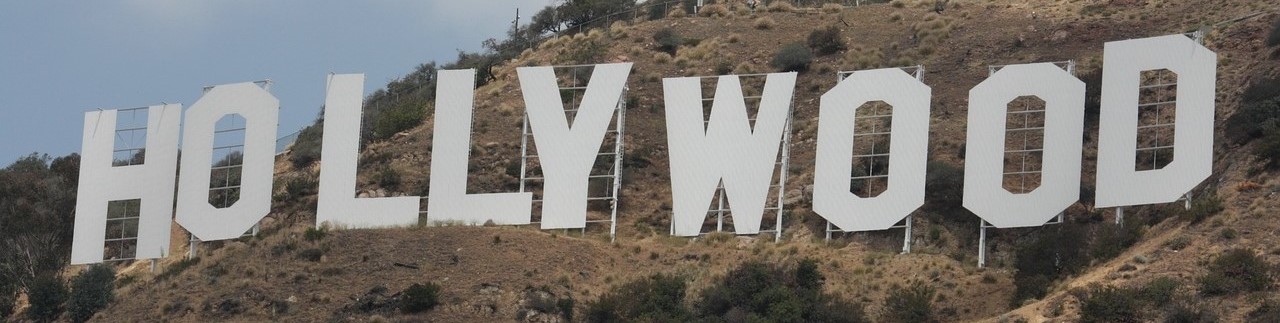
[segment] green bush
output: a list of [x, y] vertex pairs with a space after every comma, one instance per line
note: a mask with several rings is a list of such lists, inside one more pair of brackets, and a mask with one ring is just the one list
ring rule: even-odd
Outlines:
[[971, 218], [970, 213], [962, 206], [964, 169], [945, 162], [931, 161], [927, 163], [926, 184], [926, 209], [941, 214], [950, 218]]
[[300, 169], [309, 166], [315, 161], [320, 159], [321, 155], [323, 124], [323, 120], [318, 120], [316, 123], [301, 130], [291, 148], [291, 152], [289, 158], [294, 167]]
[[650, 5], [648, 8], [648, 20], [659, 20], [665, 18], [667, 14], [667, 6], [663, 5]]
[[400, 301], [400, 308], [403, 313], [418, 313], [430, 310], [437, 306], [439, 303], [440, 286], [434, 283], [420, 284], [415, 283], [405, 290], [402, 294]]
[[931, 287], [920, 282], [915, 282], [904, 288], [898, 288], [890, 291], [884, 302], [880, 318], [882, 322], [901, 322], [905, 323], [918, 322], [931, 322], [935, 320], [932, 306], [935, 290]]
[[373, 131], [371, 135], [373, 140], [385, 140], [400, 132], [413, 128], [421, 124], [426, 115], [425, 102], [418, 99], [410, 98], [399, 102], [387, 109], [381, 111], [373, 122]]
[[0, 321], [14, 314], [14, 304], [17, 298], [15, 294], [7, 293], [0, 296]]
[[1094, 237], [1090, 245], [1090, 255], [1093, 259], [1108, 260], [1113, 258], [1119, 255], [1141, 239], [1142, 234], [1141, 227], [1135, 218], [1128, 218], [1124, 225], [1119, 225], [1109, 222], [1100, 224], [1096, 229], [1094, 233]]
[[1137, 297], [1144, 302], [1155, 306], [1159, 306], [1170, 303], [1173, 299], [1174, 294], [1181, 284], [1178, 280], [1168, 277], [1159, 277], [1149, 282], [1137, 291]]
[[1253, 152], [1256, 156], [1266, 160], [1265, 168], [1270, 169], [1275, 169], [1280, 168], [1280, 126], [1273, 126], [1265, 129], [1260, 143], [1254, 147]]
[[665, 52], [671, 55], [675, 55], [679, 47], [684, 41], [683, 37], [670, 28], [663, 28], [656, 32], [653, 37], [659, 51]]
[[1095, 286], [1090, 290], [1086, 299], [1082, 300], [1081, 311], [1081, 322], [1141, 322], [1140, 312], [1140, 305], [1130, 290], [1109, 286], [1101, 287]]
[[1016, 271], [1014, 275], [1015, 292], [1010, 302], [1015, 306], [1020, 306], [1024, 300], [1041, 298], [1045, 295], [1052, 282], [1060, 278], [1076, 273], [1090, 262], [1084, 228], [1076, 223], [1064, 223], [1059, 225], [1038, 230], [1029, 242], [1023, 244], [1015, 250], [1015, 259], [1014, 264]]
[[176, 276], [187, 269], [194, 266], [200, 262], [200, 258], [196, 258], [184, 259], [164, 268], [164, 270], [153, 279], [156, 281], [162, 281]]
[[793, 43], [783, 47], [775, 56], [771, 62], [772, 66], [784, 72], [799, 72], [806, 71], [814, 58], [813, 52], [807, 47], [799, 43]]
[[324, 254], [323, 250], [316, 248], [310, 248], [301, 251], [297, 254], [296, 258], [314, 262], [319, 262], [322, 258]]
[[688, 310], [683, 306], [686, 289], [686, 283], [684, 279], [676, 276], [659, 274], [643, 279], [636, 280], [612, 289], [595, 301], [587, 304], [586, 321], [593, 322], [645, 321], [656, 322], [666, 322], [689, 321], [692, 317]]
[[1280, 18], [1274, 22], [1270, 32], [1266, 41], [1266, 45], [1270, 47], [1280, 45]]
[[304, 232], [304, 239], [307, 241], [318, 241], [323, 239], [327, 235], [328, 229], [327, 227], [322, 227], [318, 228], [314, 227], [308, 227]]
[[[1164, 322], [1169, 323], [1210, 323], [1219, 322], [1218, 316], [1210, 309], [1200, 304], [1190, 304], [1183, 302], [1176, 302], [1171, 305], [1166, 306], [1164, 312]], [[1257, 322], [1277, 322], [1276, 321], [1259, 321]]]
[[301, 197], [310, 194], [315, 194], [318, 190], [318, 182], [316, 179], [309, 176], [299, 176], [288, 179], [285, 183], [285, 193], [287, 194], [287, 198], [292, 199]]
[[64, 309], [63, 305], [67, 298], [67, 289], [62, 280], [58, 277], [50, 275], [39, 276], [28, 289], [27, 293], [30, 306], [27, 311], [27, 315], [31, 320], [39, 322], [51, 322], [57, 320], [62, 313]]
[[805, 259], [793, 267], [782, 267], [753, 261], [742, 264], [708, 287], [693, 303], [692, 311], [684, 305], [686, 282], [678, 277], [659, 274], [616, 287], [597, 300], [588, 304], [586, 321], [591, 322], [640, 321], [657, 322], [677, 321], [720, 322], [758, 321], [763, 322], [868, 322], [861, 303], [852, 302], [821, 292], [824, 279], [815, 260]]
[[401, 183], [401, 177], [399, 173], [390, 167], [385, 167], [378, 172], [375, 177], [375, 180], [380, 187], [391, 189], [397, 189]]
[[816, 51], [817, 55], [827, 55], [836, 53], [845, 50], [846, 46], [842, 38], [840, 29], [833, 25], [814, 30], [808, 35], [807, 41], [809, 47]]
[[1253, 292], [1267, 290], [1272, 283], [1274, 267], [1248, 249], [1237, 248], [1226, 251], [1213, 260], [1209, 267], [1209, 272], [1200, 278], [1200, 293], [1208, 296], [1231, 295], [1242, 292]]
[[1275, 128], [1280, 122], [1280, 104], [1274, 96], [1254, 102], [1243, 103], [1239, 110], [1227, 118], [1224, 127], [1224, 132], [1227, 138], [1238, 144], [1244, 144], [1267, 135], [1268, 128]]
[[568, 322], [573, 322], [575, 304], [576, 304], [575, 300], [571, 297], [567, 297], [556, 301], [556, 309], [561, 315], [564, 320]]
[[1280, 322], [1280, 304], [1278, 304], [1274, 301], [1268, 300], [1255, 309], [1251, 311], [1246, 315], [1246, 319], [1250, 322]]
[[91, 266], [79, 275], [73, 278], [71, 284], [71, 295], [66, 306], [71, 320], [75, 322], [83, 322], [89, 320], [95, 313], [104, 308], [112, 301], [114, 294], [115, 271], [111, 266], [102, 264]]

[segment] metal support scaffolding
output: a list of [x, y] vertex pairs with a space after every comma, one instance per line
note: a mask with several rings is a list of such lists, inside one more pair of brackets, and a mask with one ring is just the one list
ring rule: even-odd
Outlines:
[[[794, 109], [794, 105], [789, 105], [780, 145], [780, 153], [778, 158], [775, 162], [777, 180], [773, 182], [769, 186], [776, 198], [768, 200], [763, 210], [775, 212], [775, 221], [773, 229], [758, 231], [762, 233], [774, 233], [775, 242], [781, 241], [783, 233], [783, 225], [785, 186], [788, 174], [790, 154], [789, 150]], [[724, 232], [724, 228], [726, 215], [732, 219], [732, 211], [727, 199], [723, 181], [718, 184], [714, 195], [715, 205], [708, 208], [707, 215], [716, 215], [716, 225], [715, 232]], [[763, 93], [743, 91], [743, 98], [749, 109], [753, 103], [758, 106], [762, 98]], [[736, 76], [743, 80], [751, 79], [756, 80], [763, 84], [768, 74], [741, 74]], [[704, 95], [701, 99], [705, 110], [714, 101], [714, 97], [705, 97], [707, 91], [703, 91]], [[718, 76], [701, 76], [699, 80], [718, 80]], [[748, 120], [754, 128], [756, 117], [748, 115]], [[709, 118], [704, 118], [704, 128], [710, 124]], [[740, 83], [745, 84], [750, 82], [743, 81]], [[731, 220], [727, 223], [733, 224]]]
[[[855, 151], [852, 157], [853, 161], [862, 160], [868, 160], [866, 174], [858, 175], [851, 175], [851, 180], [855, 183], [863, 183], [865, 198], [878, 193], [873, 191], [872, 181], [883, 181], [887, 189], [889, 177], [888, 172], [888, 159], [890, 151], [879, 152], [877, 148], [879, 141], [872, 139], [870, 149], [867, 154], [859, 154]], [[887, 113], [882, 113], [878, 104], [869, 114], [861, 116], [855, 116], [855, 128], [866, 128], [856, 126], [860, 123], [870, 124], [870, 133], [854, 133], [855, 141], [860, 137], [869, 137], [883, 140], [887, 143], [890, 139], [891, 129], [878, 129], [882, 122], [891, 124], [892, 114], [892, 106]], [[911, 253], [913, 215], [908, 215], [900, 222], [888, 229], [904, 229], [904, 233], [902, 254]], [[898, 68], [912, 75], [919, 81], [923, 82], [924, 69], [922, 65], [899, 67]], [[825, 240], [830, 241], [834, 233], [846, 233], [846, 231], [839, 229], [828, 220], [825, 226]], [[837, 76], [837, 82], [842, 81], [855, 71], [838, 71]], [[875, 161], [878, 157], [884, 161], [882, 172], [877, 172]]]
[[[1006, 128], [1005, 160], [1019, 160], [1017, 169], [1011, 172], [1007, 164], [1004, 168], [1002, 182], [1006, 185], [1005, 189], [1015, 194], [1024, 194], [1029, 193], [1039, 187], [1042, 177], [1044, 141], [1043, 134], [1047, 107], [1033, 107], [1025, 103], [1017, 109], [1006, 109], [1006, 125], [1015, 120], [1022, 120], [1016, 128]], [[978, 267], [986, 267], [986, 245], [987, 229], [996, 228], [984, 220], [980, 220]], [[1076, 64], [1074, 60], [1051, 62], [1074, 76], [1076, 71]], [[1008, 149], [1008, 139], [1020, 136], [1022, 147], [1018, 149]], [[1064, 213], [1059, 213], [1055, 218], [1045, 224], [1061, 224], [1064, 220]], [[993, 65], [988, 67], [989, 75], [994, 74], [1002, 68], [1009, 65]], [[1009, 179], [1016, 176], [1018, 185], [1015, 189], [1008, 187]], [[1035, 177], [1035, 187], [1028, 187], [1028, 177]], [[1039, 126], [1033, 125], [1033, 116], [1038, 119]], [[1033, 139], [1032, 133], [1039, 134], [1039, 140]], [[1016, 159], [1009, 158], [1011, 154], [1020, 156]], [[1028, 160], [1036, 160], [1029, 167]]]
[[[592, 191], [588, 190], [587, 201], [609, 201], [609, 218], [605, 220], [587, 220], [586, 224], [597, 223], [608, 223], [611, 242], [616, 240], [617, 222], [622, 175], [622, 165], [624, 150], [623, 146], [627, 88], [624, 88], [616, 103], [614, 120], [606, 134], [605, 142], [609, 142], [612, 135], [612, 144], [604, 147], [597, 155], [597, 163], [589, 174], [589, 180], [603, 179], [609, 183], [607, 191], [604, 195], [592, 195]], [[519, 192], [530, 192], [534, 194], [533, 204], [542, 204], [542, 183], [545, 179], [541, 173], [540, 161], [534, 152], [536, 148], [531, 149], [531, 139], [533, 135], [526, 112], [522, 118]], [[565, 106], [565, 111], [568, 124], [572, 125], [582, 99], [586, 92], [588, 79], [579, 76], [593, 71], [595, 65], [565, 65], [551, 67], [557, 72], [558, 88]], [[541, 206], [536, 209], [538, 216], [531, 224], [541, 224]], [[598, 163], [602, 157], [610, 161], [603, 167]], [[538, 174], [533, 174], [531, 165], [537, 166]], [[585, 227], [580, 230], [585, 235], [586, 231]]]

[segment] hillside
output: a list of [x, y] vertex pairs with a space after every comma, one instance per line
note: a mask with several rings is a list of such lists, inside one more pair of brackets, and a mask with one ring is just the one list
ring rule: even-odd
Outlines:
[[[833, 10], [803, 9], [750, 12], [728, 7], [727, 16], [677, 17], [622, 23], [581, 34], [548, 40], [493, 68], [494, 80], [477, 89], [469, 193], [512, 192], [519, 181], [508, 169], [519, 160], [522, 101], [515, 67], [632, 61], [625, 141], [626, 160], [617, 241], [610, 243], [606, 227], [590, 226], [587, 231], [541, 231], [531, 227], [420, 227], [383, 230], [332, 230], [323, 235], [306, 229], [314, 224], [315, 191], [288, 187], [316, 177], [318, 166], [296, 168], [283, 157], [277, 166], [281, 194], [259, 237], [207, 245], [197, 262], [166, 258], [154, 274], [141, 263], [121, 271], [115, 300], [95, 321], [437, 321], [561, 321], [556, 304], [566, 298], [578, 313], [614, 287], [661, 272], [687, 278], [691, 295], [711, 287], [726, 273], [747, 260], [789, 265], [805, 258], [817, 259], [828, 292], [865, 305], [867, 313], [879, 313], [889, 292], [919, 281], [934, 287], [933, 312], [940, 321], [1080, 321], [1083, 297], [1094, 284], [1138, 289], [1163, 276], [1179, 282], [1172, 299], [1211, 311], [1221, 321], [1242, 321], [1264, 301], [1277, 301], [1268, 291], [1204, 297], [1196, 284], [1214, 258], [1232, 248], [1251, 249], [1271, 264], [1280, 264], [1280, 203], [1273, 198], [1280, 181], [1252, 151], [1260, 142], [1241, 144], [1227, 138], [1225, 121], [1243, 105], [1245, 88], [1280, 74], [1273, 50], [1266, 45], [1279, 2], [1234, 0], [1143, 1], [954, 1], [937, 14], [932, 2], [877, 4]], [[987, 269], [976, 268], [977, 218], [934, 198], [936, 192], [954, 188], [930, 184], [930, 205], [914, 216], [913, 253], [899, 254], [901, 230], [843, 235], [824, 242], [821, 218], [809, 210], [808, 185], [812, 185], [818, 98], [836, 84], [836, 71], [921, 64], [925, 67], [924, 82], [934, 89], [929, 147], [930, 161], [962, 169], [968, 90], [986, 78], [988, 65], [1075, 60], [1082, 79], [1099, 70], [1104, 42], [1193, 31], [1213, 25], [1204, 43], [1219, 54], [1217, 130], [1213, 176], [1195, 190], [1196, 203], [1216, 195], [1224, 210], [1199, 221], [1187, 221], [1180, 204], [1131, 208], [1135, 242], [1107, 258], [1091, 258], [1082, 268], [1046, 282], [1045, 295], [1014, 305], [1019, 249], [1059, 228], [990, 230]], [[795, 92], [784, 238], [776, 243], [770, 235], [735, 237], [722, 233], [694, 239], [667, 236], [671, 208], [661, 81], [662, 77], [773, 72], [770, 61], [785, 44], [804, 43], [811, 31], [828, 25], [836, 27], [847, 50], [816, 57], [808, 70], [800, 73]], [[433, 120], [428, 114], [421, 125], [368, 145], [361, 154], [360, 189], [370, 195], [421, 194], [427, 183]], [[441, 286], [439, 307], [419, 314], [400, 314], [395, 302], [413, 284], [430, 282]], [[1112, 210], [1093, 210], [1089, 198], [1067, 210], [1068, 223], [1098, 237], [1113, 217]], [[1092, 188], [1096, 156], [1097, 120], [1086, 122], [1084, 183]], [[653, 35], [667, 28], [687, 40], [674, 56], [659, 52]], [[1155, 321], [1173, 314], [1157, 305], [1142, 311], [1140, 321]], [[387, 171], [397, 175], [394, 182], [381, 179]]]

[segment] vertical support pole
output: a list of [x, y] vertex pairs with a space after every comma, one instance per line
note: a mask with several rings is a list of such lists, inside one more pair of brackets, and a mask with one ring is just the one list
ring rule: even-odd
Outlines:
[[777, 205], [775, 231], [775, 242], [781, 241], [783, 233], [783, 217], [784, 205], [785, 185], [788, 173], [790, 152], [789, 153], [790, 135], [792, 128], [792, 114], [795, 107], [789, 106], [785, 125], [784, 125], [781, 156], [782, 161], [779, 170], [779, 179], [777, 191]]
[[905, 225], [904, 242], [903, 248], [901, 254], [907, 254], [911, 252], [912, 237], [913, 227], [913, 215], [908, 215], [905, 220], [906, 221]]
[[1192, 198], [1191, 192], [1187, 192], [1184, 196], [1184, 200], [1185, 202], [1184, 207], [1186, 210], [1190, 210], [1192, 206], [1191, 200]]
[[980, 221], [980, 234], [979, 245], [978, 268], [985, 268], [985, 256], [986, 228], [987, 230], [985, 221]]
[[829, 242], [832, 238], [832, 227], [831, 223], [827, 220], [825, 227], [825, 241]]
[[198, 252], [197, 252], [200, 241], [193, 236], [189, 239], [189, 247], [188, 260], [193, 259], [197, 257]]
[[717, 225], [716, 232], [723, 232], [723, 223], [724, 217], [725, 199], [726, 191], [723, 186], [723, 182], [722, 181], [717, 189], [718, 202], [717, 211]]
[[1116, 210], [1116, 224], [1119, 225], [1123, 226], [1124, 211], [1124, 207], [1117, 207]]
[[614, 174], [612, 198], [612, 208], [610, 218], [610, 242], [616, 242], [617, 214], [620, 207], [620, 191], [622, 176], [624, 146], [624, 142], [623, 138], [624, 132], [626, 104], [625, 96], [629, 89], [624, 88], [623, 95], [619, 97], [616, 115], [614, 163]]
[[156, 273], [157, 265], [157, 260], [155, 259], [150, 259], [150, 266], [149, 264], [150, 272], [154, 273], [155, 271]]
[[520, 175], [519, 192], [525, 192], [527, 178], [528, 148], [528, 139], [530, 135], [529, 130], [529, 123], [527, 111], [522, 116], [521, 155]]

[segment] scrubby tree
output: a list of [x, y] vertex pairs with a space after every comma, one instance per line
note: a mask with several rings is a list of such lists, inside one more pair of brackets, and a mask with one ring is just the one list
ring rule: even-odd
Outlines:
[[891, 290], [885, 299], [880, 318], [880, 322], [900, 322], [904, 323], [917, 322], [936, 322], [933, 312], [932, 301], [936, 292], [932, 287], [917, 281], [908, 286]]
[[51, 322], [57, 320], [63, 312], [64, 308], [63, 306], [67, 298], [67, 290], [62, 279], [54, 274], [44, 274], [34, 280], [27, 291], [28, 300], [30, 305], [27, 311], [27, 316], [32, 320], [39, 322]]
[[88, 320], [96, 313], [107, 306], [112, 300], [114, 296], [114, 286], [115, 272], [111, 266], [103, 264], [91, 266], [79, 275], [73, 278], [71, 284], [71, 294], [67, 304], [67, 310], [71, 320], [75, 322], [83, 322]]
[[0, 170], [0, 285], [0, 292], [22, 290], [29, 294], [38, 277], [60, 273], [69, 258], [75, 205], [76, 183], [78, 176], [79, 156], [75, 154], [54, 159], [46, 155], [31, 154]]

